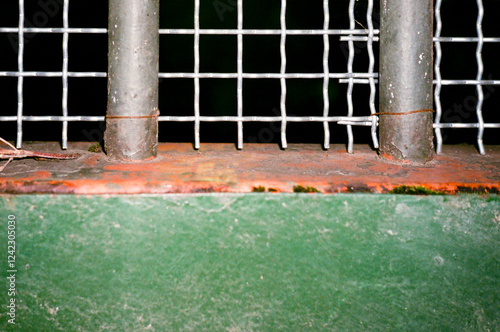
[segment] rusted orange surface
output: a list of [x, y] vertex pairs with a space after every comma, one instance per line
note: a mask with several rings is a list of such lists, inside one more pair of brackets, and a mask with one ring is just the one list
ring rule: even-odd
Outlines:
[[[142, 162], [124, 162], [113, 160], [102, 154], [87, 152], [90, 143], [72, 143], [68, 152], [83, 154], [78, 160], [43, 160], [25, 159], [12, 161], [0, 175], [0, 193], [121, 194], [139, 194], [226, 192], [247, 193], [259, 187], [278, 192], [293, 192], [295, 186], [312, 187], [324, 193], [359, 192], [385, 193], [400, 185], [419, 186], [446, 193], [467, 192], [500, 193], [500, 146], [487, 147], [487, 156], [481, 156], [473, 146], [445, 146], [442, 154], [426, 165], [399, 164], [380, 157], [367, 146], [355, 146], [355, 154], [346, 154], [344, 146], [335, 146], [325, 152], [319, 145], [292, 145], [286, 150], [280, 150], [277, 145], [248, 144], [239, 152], [233, 144], [203, 144], [200, 150], [194, 150], [191, 144], [160, 144], [158, 158]], [[61, 152], [57, 143], [33, 143], [24, 145], [23, 149], [52, 152]]]

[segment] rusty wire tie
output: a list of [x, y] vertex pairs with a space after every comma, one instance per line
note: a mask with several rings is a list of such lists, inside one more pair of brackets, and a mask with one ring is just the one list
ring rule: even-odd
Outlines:
[[394, 115], [398, 116], [405, 115], [413, 114], [417, 113], [428, 112], [434, 113], [435, 111], [431, 109], [423, 109], [421, 110], [417, 110], [406, 112], [398, 112], [394, 113], [390, 112], [379, 112], [371, 114], [370, 116], [379, 115]]
[[137, 116], [129, 116], [111, 115], [105, 115], [106, 119], [117, 119], [115, 120], [124, 119], [147, 119], [152, 118], [159, 117], [161, 111], [157, 110], [156, 114], [151, 115]]

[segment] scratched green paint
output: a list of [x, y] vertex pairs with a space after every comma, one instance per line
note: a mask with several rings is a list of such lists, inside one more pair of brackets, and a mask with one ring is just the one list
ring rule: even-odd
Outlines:
[[253, 331], [299, 330], [322, 331], [498, 331], [500, 327], [500, 200], [498, 196], [438, 196], [267, 194], [244, 195], [138, 196], [87, 197], [69, 196], [0, 196], [1, 246], [5, 250], [7, 215], [15, 214], [17, 222], [17, 313], [15, 330], [7, 324], [6, 252], [1, 256], [1, 330], [38, 331], [178, 331]]

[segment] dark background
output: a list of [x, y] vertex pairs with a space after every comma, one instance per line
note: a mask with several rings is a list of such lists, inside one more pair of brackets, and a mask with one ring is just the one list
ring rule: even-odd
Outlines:
[[[107, 67], [107, 34], [69, 34], [69, 71], [105, 71]], [[62, 86], [60, 78], [24, 78], [24, 115], [61, 115]], [[69, 78], [69, 115], [106, 115], [106, 78]], [[25, 59], [25, 71], [62, 71], [62, 34], [26, 34]], [[244, 71], [250, 73], [280, 73], [280, 36], [244, 36]], [[287, 73], [322, 73], [323, 36], [287, 36]], [[201, 72], [236, 72], [237, 36], [200, 36]], [[321, 116], [323, 111], [322, 79], [302, 80], [287, 80], [287, 110], [289, 115], [302, 116]], [[257, 80], [244, 79], [244, 115], [274, 116], [279, 114], [280, 83], [277, 79]], [[236, 79], [201, 79], [201, 115], [236, 115]], [[161, 46], [160, 72], [194, 72], [193, 35], [161, 35], [160, 40]], [[443, 57], [441, 68], [443, 79], [475, 79], [477, 70], [475, 55], [476, 43], [442, 43]], [[477, 5], [475, 1], [443, 0], [442, 10], [443, 26], [442, 36], [476, 36]], [[441, 96], [443, 111], [442, 122], [476, 122], [475, 108], [476, 86], [443, 86]], [[160, 83], [160, 109], [163, 115], [193, 115], [194, 84], [192, 79], [163, 79]], [[246, 0], [244, 4], [244, 29], [280, 29], [280, 0]], [[323, 12], [322, 1], [287, 1], [287, 29], [323, 29]], [[107, 1], [71, 0], [70, 5], [70, 27], [107, 28]], [[201, 28], [237, 28], [237, 11], [231, 0], [208, 0], [201, 3]], [[170, 0], [161, 2], [161, 28], [194, 28], [193, 19], [194, 1]], [[45, 27], [62, 27], [62, 5], [50, 6], [55, 10], [48, 12], [44, 6], [51, 0], [26, 1], [26, 25]], [[321, 123], [289, 123], [287, 133], [289, 143], [323, 143], [323, 131]], [[236, 123], [201, 123], [201, 142], [236, 142]], [[60, 122], [24, 122], [24, 140], [61, 140], [61, 126]], [[244, 138], [246, 142], [279, 142], [279, 124], [259, 123], [244, 123]], [[17, 34], [0, 33], [0, 71], [17, 71]], [[160, 141], [193, 142], [193, 123], [160, 122]], [[17, 77], [0, 77], [1, 115], [15, 115], [17, 111]], [[83, 122], [69, 122], [69, 141], [94, 141], [102, 139], [103, 123]], [[483, 34], [487, 37], [499, 37], [498, 18], [500, 11], [500, 0], [484, 0]], [[500, 122], [500, 87], [484, 87], [485, 95], [483, 114], [485, 122]], [[500, 79], [500, 66], [497, 56], [500, 52], [500, 43], [485, 43], [483, 53], [485, 79]], [[332, 115], [347, 115], [347, 85], [331, 79], [329, 91]], [[347, 42], [339, 42], [339, 36], [331, 36], [330, 72], [347, 72]], [[348, 1], [330, 1], [331, 29], [348, 28]], [[445, 129], [443, 133], [445, 144], [468, 143], [474, 144], [478, 131], [474, 129]], [[354, 90], [354, 114], [360, 116], [369, 115], [369, 84], [356, 84]], [[0, 27], [18, 27], [18, 5], [16, 1], [0, 3]], [[353, 72], [368, 72], [368, 56], [365, 43], [355, 43], [356, 53]], [[366, 26], [366, 0], [357, 0], [355, 10], [358, 27]], [[10, 140], [15, 140], [16, 126], [15, 122], [0, 122], [1, 137]], [[345, 126], [331, 124], [333, 143], [347, 143]], [[356, 143], [371, 143], [369, 127], [353, 127]], [[499, 129], [485, 129], [484, 144], [500, 144]], [[378, 28], [378, 2], [374, 7], [374, 25]], [[374, 43], [375, 53], [378, 59], [378, 43]], [[53, 0], [52, 4], [62, 2]]]

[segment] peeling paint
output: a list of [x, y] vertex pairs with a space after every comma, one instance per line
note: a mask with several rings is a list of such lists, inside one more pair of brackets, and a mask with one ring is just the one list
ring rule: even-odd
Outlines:
[[[141, 162], [126, 162], [113, 160], [102, 153], [87, 152], [89, 144], [83, 142], [69, 144], [70, 151], [83, 154], [78, 160], [69, 160], [64, 162], [25, 160], [16, 160], [0, 174], [0, 193], [15, 194], [45, 193], [56, 194], [147, 194], [228, 192], [239, 193], [251, 192], [256, 188], [262, 188], [267, 192], [294, 193], [294, 186], [301, 184], [303, 188], [311, 187], [323, 193], [361, 192], [388, 193], [399, 186], [420, 186], [426, 189], [443, 193], [471, 192], [482, 193], [499, 193], [500, 187], [500, 151], [498, 146], [487, 147], [487, 155], [481, 157], [473, 146], [444, 146], [442, 154], [436, 156], [434, 160], [425, 164], [420, 164], [397, 160], [389, 156], [380, 156], [368, 146], [356, 145], [352, 155], [346, 154], [343, 146], [334, 146], [328, 151], [323, 151], [320, 145], [297, 145], [284, 152], [278, 146], [269, 144], [247, 144], [244, 150], [237, 151], [232, 144], [204, 144], [199, 151], [193, 150], [192, 144], [160, 144], [158, 159]], [[44, 150], [56, 152], [61, 148], [57, 143], [27, 143], [26, 148], [39, 149], [42, 144]]]

